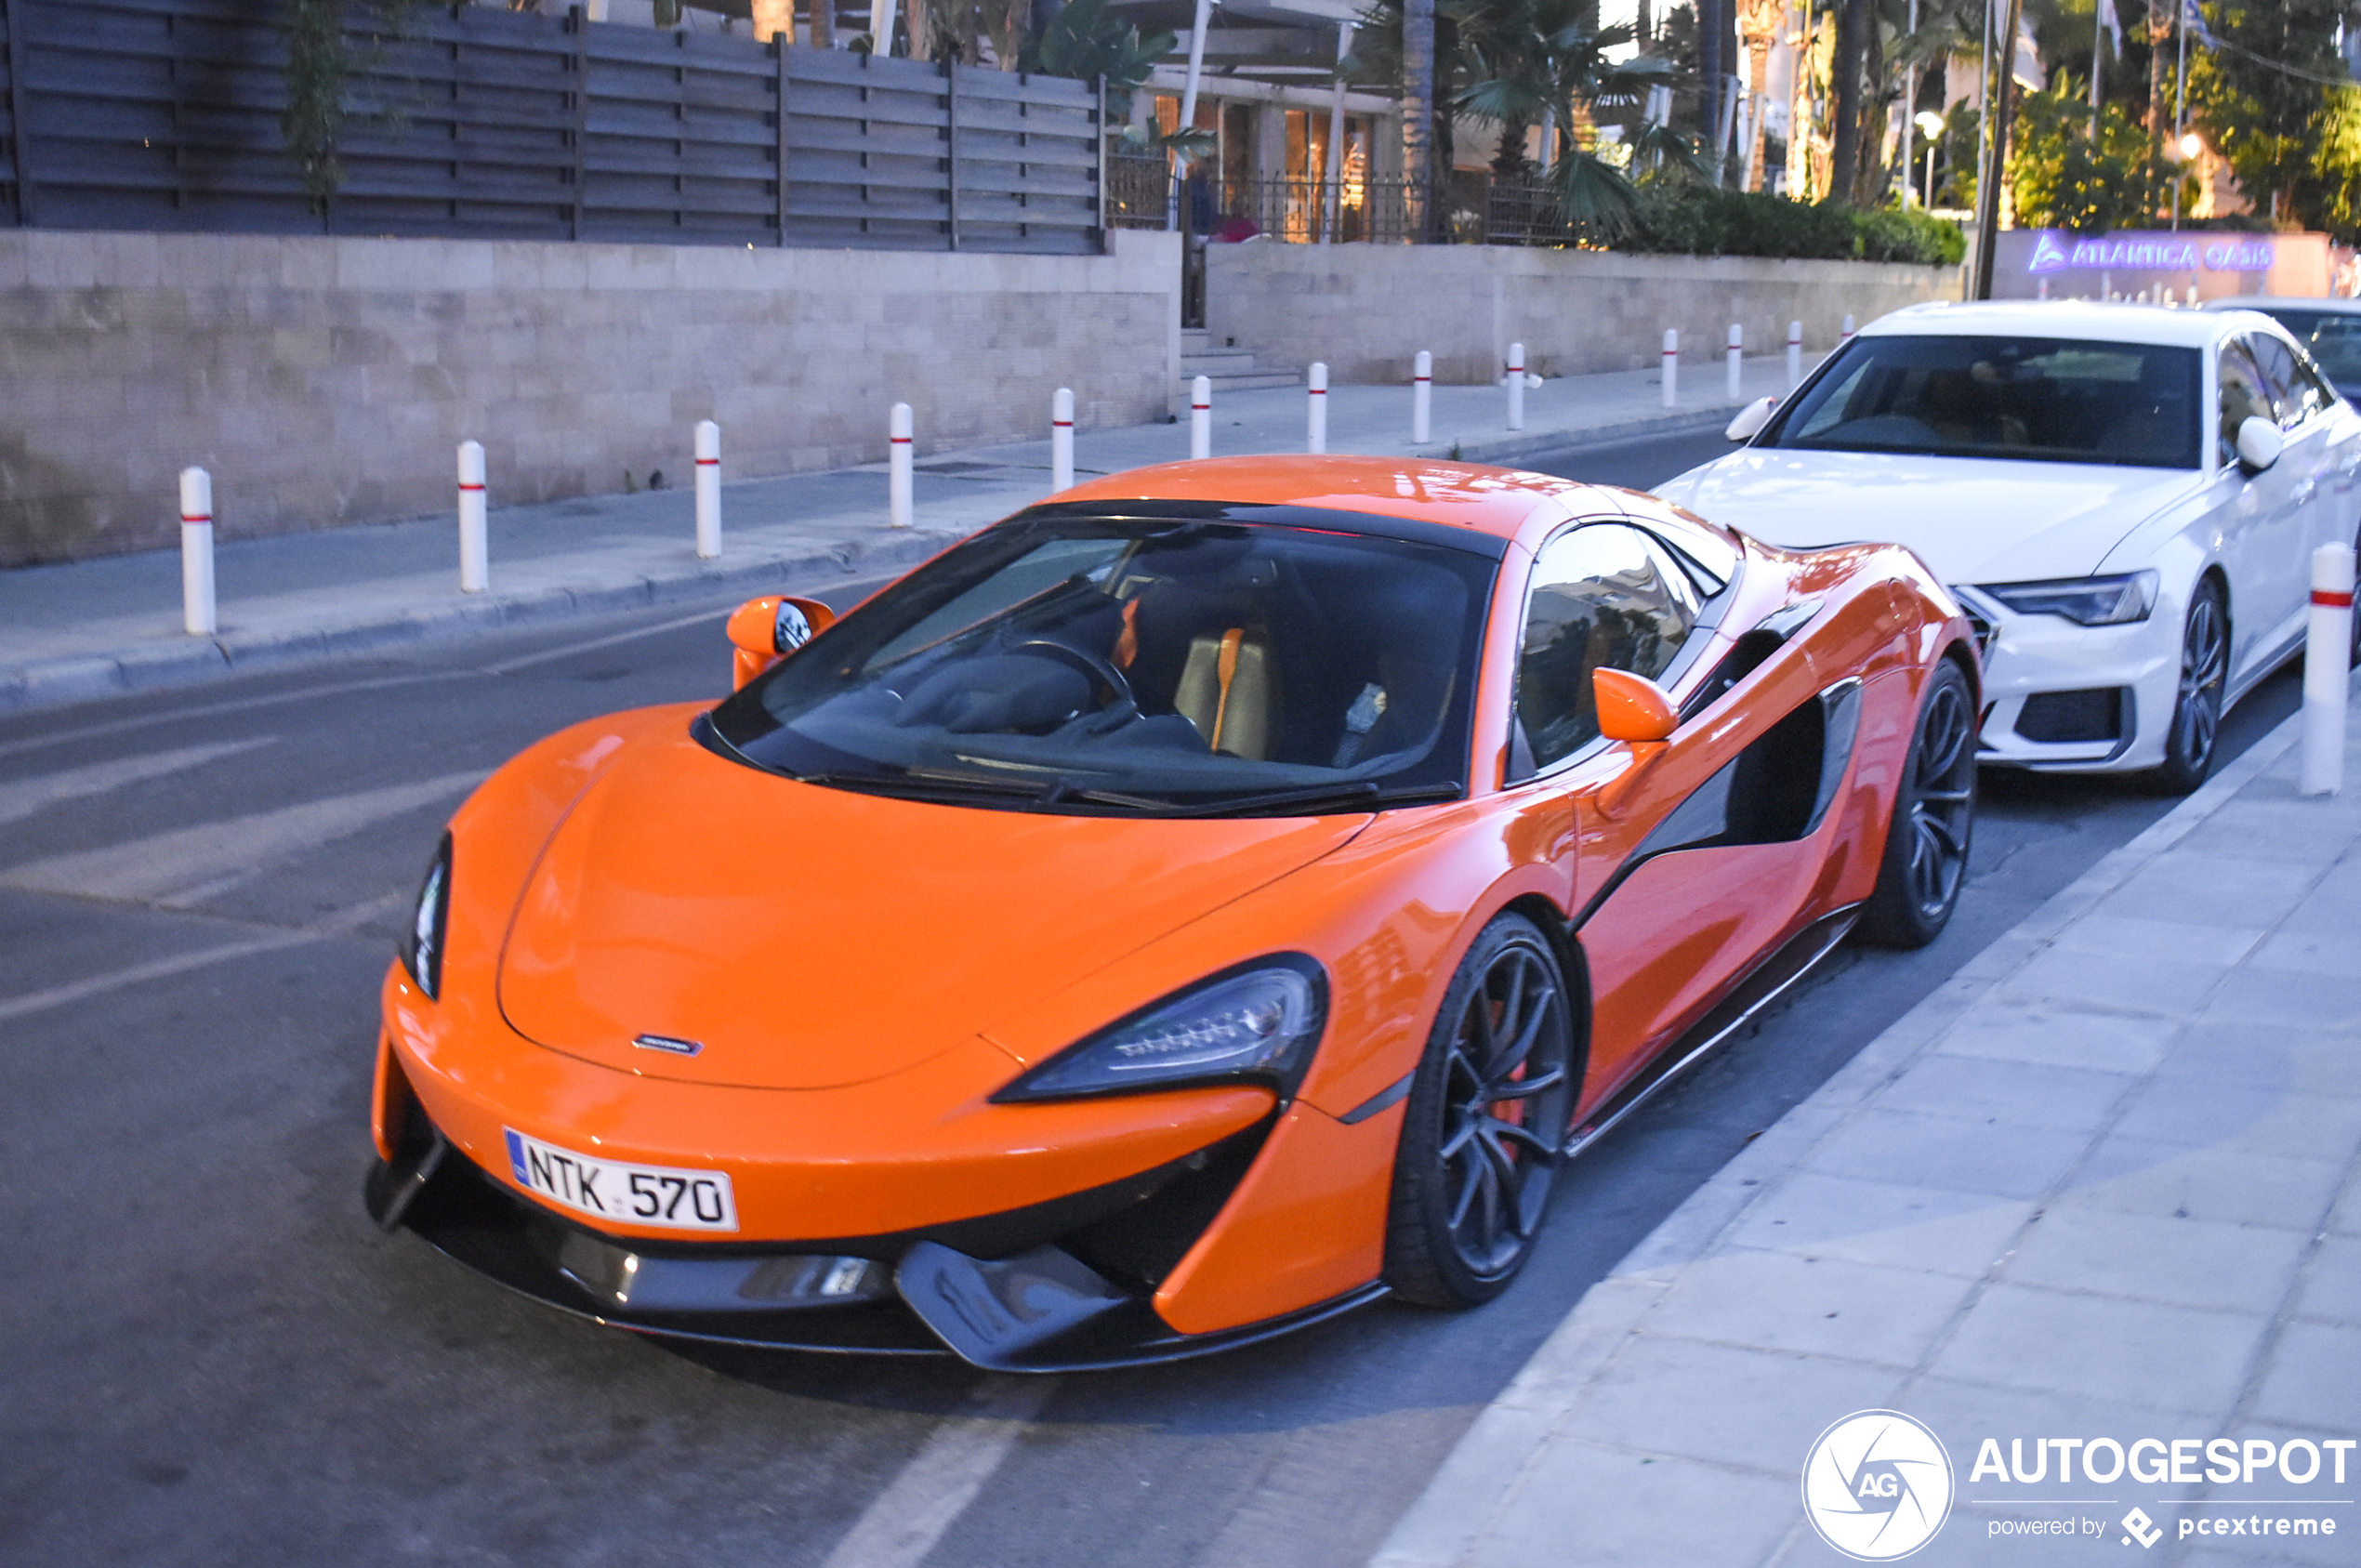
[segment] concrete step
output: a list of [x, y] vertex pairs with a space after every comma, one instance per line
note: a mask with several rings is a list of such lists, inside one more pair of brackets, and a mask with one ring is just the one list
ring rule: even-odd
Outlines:
[[1273, 371], [1259, 371], [1254, 373], [1209, 377], [1213, 392], [1232, 391], [1302, 386], [1305, 380], [1301, 375]]
[[1181, 355], [1179, 362], [1180, 375], [1184, 377], [1199, 374], [1215, 375], [1255, 373], [1262, 369], [1255, 355], [1248, 351], [1235, 350], [1232, 351]]

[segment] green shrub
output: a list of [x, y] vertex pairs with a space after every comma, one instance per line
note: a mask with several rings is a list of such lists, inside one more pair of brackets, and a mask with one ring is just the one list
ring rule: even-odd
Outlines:
[[1644, 253], [1820, 259], [1862, 259], [1955, 266], [1964, 256], [1964, 238], [1956, 225], [1919, 213], [1883, 210], [1856, 212], [1826, 204], [1809, 204], [1766, 194], [1721, 190], [1687, 182], [1658, 180], [1642, 186], [1633, 232], [1616, 247]]

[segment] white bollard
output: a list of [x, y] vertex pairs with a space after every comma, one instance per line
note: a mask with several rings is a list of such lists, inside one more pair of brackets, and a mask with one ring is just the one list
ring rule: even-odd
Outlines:
[[1506, 377], [1508, 388], [1507, 428], [1512, 431], [1523, 429], [1523, 398], [1525, 388], [1524, 348], [1522, 342], [1513, 342], [1509, 347]]
[[1414, 443], [1424, 443], [1431, 439], [1431, 392], [1432, 385], [1432, 356], [1429, 350], [1417, 351], [1414, 360], [1413, 428], [1412, 438]]
[[1729, 401], [1736, 402], [1742, 397], [1741, 376], [1743, 347], [1743, 328], [1741, 323], [1733, 323], [1728, 330], [1726, 358], [1726, 389]]
[[890, 527], [907, 528], [913, 525], [914, 487], [913, 416], [911, 405], [899, 402], [891, 406], [890, 419]]
[[1841, 319], [1840, 344], [1840, 349], [1847, 345], [1855, 334], [1855, 318], [1848, 312]]
[[2333, 796], [2341, 790], [2346, 735], [2356, 561], [2353, 546], [2332, 543], [2316, 547], [2312, 559], [2312, 583], [2303, 682], [2300, 794], [2306, 796]]
[[1074, 441], [1074, 398], [1071, 389], [1060, 388], [1053, 394], [1052, 419], [1052, 488], [1054, 494], [1072, 488], [1075, 482]]
[[694, 486], [696, 552], [700, 559], [714, 560], [721, 555], [720, 480], [719, 432], [718, 423], [709, 419], [699, 421], [694, 428]]
[[1676, 406], [1679, 362], [1678, 333], [1676, 329], [1667, 329], [1663, 336], [1662, 358], [1662, 400], [1664, 407], [1670, 408]]
[[1200, 375], [1192, 381], [1191, 455], [1192, 459], [1205, 459], [1210, 456], [1211, 408], [1211, 391], [1209, 376]]
[[208, 471], [192, 466], [180, 473], [179, 485], [185, 629], [191, 636], [212, 637], [218, 629], [215, 583], [212, 487]]
[[480, 443], [470, 439], [460, 443], [457, 450], [457, 509], [460, 541], [460, 586], [463, 593], [485, 592], [488, 585], [488, 539], [486, 509], [484, 451]]
[[1325, 455], [1327, 449], [1327, 367], [1324, 362], [1312, 362], [1308, 370], [1308, 416], [1307, 453], [1313, 455]]
[[1786, 348], [1786, 378], [1787, 389], [1791, 392], [1800, 386], [1801, 377], [1802, 331], [1800, 321], [1790, 321]]

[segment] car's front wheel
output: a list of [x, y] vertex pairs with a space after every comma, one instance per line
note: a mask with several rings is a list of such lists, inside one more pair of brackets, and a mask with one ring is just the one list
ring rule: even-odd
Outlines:
[[2209, 577], [2201, 581], [2192, 598], [2184, 628], [2178, 692], [2167, 735], [2165, 761], [2148, 776], [2161, 793], [2185, 795], [2202, 784], [2209, 772], [2218, 736], [2229, 657], [2229, 624], [2225, 596], [2219, 582]]
[[1506, 1287], [1532, 1251], [1576, 1100], [1575, 1029], [1557, 955], [1537, 926], [1520, 915], [1503, 914], [1484, 927], [1451, 981], [1412, 1085], [1397, 1153], [1386, 1254], [1385, 1279], [1398, 1296], [1423, 1305], [1463, 1308], [1489, 1300]]

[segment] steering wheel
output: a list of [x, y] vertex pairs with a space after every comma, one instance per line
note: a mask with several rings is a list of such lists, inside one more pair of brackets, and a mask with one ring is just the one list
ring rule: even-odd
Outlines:
[[1035, 639], [1019, 643], [1009, 651], [1018, 653], [1035, 652], [1055, 657], [1082, 671], [1095, 682], [1106, 686], [1113, 693], [1112, 701], [1099, 705], [1103, 709], [1128, 705], [1136, 711], [1137, 700], [1123, 671], [1109, 659], [1049, 639]]

